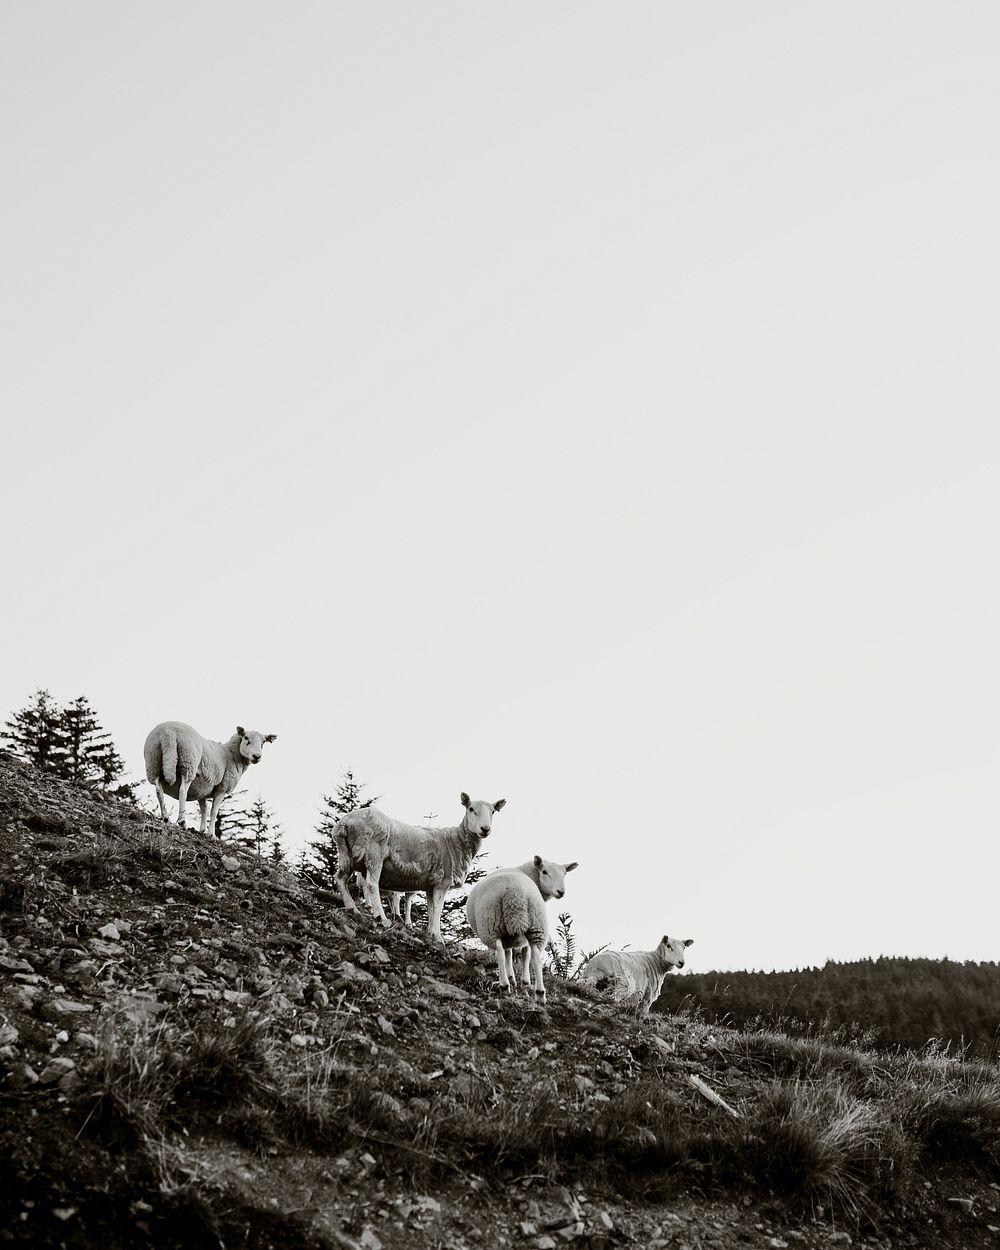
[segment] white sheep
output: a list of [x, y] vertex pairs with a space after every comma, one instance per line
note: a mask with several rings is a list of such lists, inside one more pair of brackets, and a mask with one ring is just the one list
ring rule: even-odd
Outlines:
[[443, 944], [440, 922], [446, 892], [455, 884], [461, 884], [491, 827], [493, 815], [505, 806], [504, 798], [492, 803], [482, 800], [472, 801], [464, 791], [460, 797], [466, 812], [460, 825], [440, 828], [411, 826], [372, 808], [358, 809], [342, 818], [333, 832], [338, 852], [337, 882], [346, 909], [357, 910], [348, 888], [349, 875], [356, 870], [364, 874], [363, 889], [371, 911], [387, 928], [390, 924], [381, 903], [380, 890], [407, 894], [421, 889], [427, 894], [428, 935]]
[[495, 954], [501, 988], [512, 991], [514, 982], [513, 951], [523, 949], [522, 981], [527, 985], [532, 984], [527, 970], [530, 959], [534, 976], [534, 991], [538, 1000], [546, 1001], [541, 961], [548, 938], [548, 926], [545, 902], [550, 897], [563, 898], [566, 873], [577, 867], [577, 863], [559, 864], [536, 855], [533, 860], [517, 868], [495, 872], [477, 882], [469, 893], [466, 910], [470, 927], [483, 944]]
[[[276, 741], [276, 735], [261, 733], [238, 726], [234, 735], [225, 743], [205, 739], [189, 725], [174, 720], [156, 725], [143, 744], [147, 779], [155, 786], [163, 820], [168, 819], [164, 793], [178, 800], [177, 824], [185, 824], [185, 805], [188, 798], [199, 801], [201, 815], [200, 833], [214, 833], [218, 810], [223, 800], [234, 791], [247, 767], [260, 761], [264, 743]], [[206, 813], [211, 800], [211, 814]]]
[[599, 989], [610, 988], [617, 1001], [638, 994], [646, 1014], [659, 996], [665, 976], [671, 969], [684, 967], [684, 950], [693, 943], [693, 939], [671, 939], [665, 934], [654, 951], [626, 951], [604, 950], [591, 957], [580, 971], [579, 980], [592, 983]]

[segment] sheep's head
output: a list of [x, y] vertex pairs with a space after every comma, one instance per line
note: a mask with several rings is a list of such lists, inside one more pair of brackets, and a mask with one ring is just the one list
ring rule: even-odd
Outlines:
[[540, 855], [535, 855], [533, 861], [538, 873], [538, 886], [543, 899], [555, 898], [560, 899], [564, 896], [565, 891], [564, 884], [566, 874], [578, 866], [577, 862], [562, 864], [544, 860]]
[[684, 954], [685, 948], [693, 944], [693, 939], [672, 939], [664, 935], [657, 949], [657, 954], [668, 964], [677, 968], [684, 968]]
[[493, 814], [505, 806], [506, 799], [497, 800], [494, 804], [483, 800], [472, 801], [464, 791], [459, 798], [466, 810], [463, 822], [465, 828], [468, 832], [484, 838], [491, 832]]
[[264, 735], [254, 730], [246, 730], [241, 726], [237, 726], [236, 733], [239, 737], [239, 753], [248, 763], [257, 764], [261, 759], [264, 744], [275, 741], [277, 736], [273, 734]]

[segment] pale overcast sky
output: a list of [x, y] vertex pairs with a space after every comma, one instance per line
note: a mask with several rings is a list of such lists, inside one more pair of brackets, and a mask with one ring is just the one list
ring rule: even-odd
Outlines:
[[1000, 327], [1000, 7], [992, 3], [251, 3], [1, 2], [0, 13], [2, 534], [7, 593], [0, 652], [0, 720], [46, 685], [61, 702], [86, 693], [136, 776], [147, 729], [174, 717], [222, 739], [239, 723], [279, 735], [249, 779], [300, 846], [347, 762], [400, 818], [459, 820], [458, 792], [508, 801], [487, 844], [494, 865], [542, 855], [581, 861], [566, 894], [583, 945], [653, 946], [662, 933], [694, 938], [690, 968], [791, 967], [885, 953], [995, 960], [998, 859]]

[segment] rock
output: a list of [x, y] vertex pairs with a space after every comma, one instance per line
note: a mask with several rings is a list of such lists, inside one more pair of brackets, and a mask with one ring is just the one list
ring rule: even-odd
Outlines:
[[309, 1046], [309, 1038], [305, 1035], [296, 1033], [298, 1034], [292, 1034], [289, 1040], [292, 1045], [298, 1047], [303, 1048]]
[[58, 1057], [51, 1059], [39, 1075], [38, 1079], [41, 1084], [46, 1085], [55, 1083], [62, 1077], [76, 1068], [74, 1061], [67, 1058]]
[[974, 1207], [974, 1200], [970, 1198], [956, 1197], [947, 1199], [948, 1202], [957, 1206], [965, 1213], [971, 1215]]
[[117, 942], [121, 936], [121, 932], [115, 923], [108, 923], [98, 929], [98, 934], [102, 937], [110, 941]]
[[121, 993], [115, 1000], [115, 1007], [134, 1023], [141, 1024], [152, 1017], [167, 1010], [167, 1004], [159, 1002], [155, 995], [138, 991]]
[[377, 1018], [377, 1023], [384, 1034], [391, 1036], [395, 1036], [396, 1032], [392, 1023], [384, 1016], [379, 1014]]
[[420, 978], [420, 985], [436, 997], [447, 1000], [465, 1001], [471, 998], [470, 993], [459, 986], [425, 975]]
[[39, 1011], [43, 1018], [62, 1023], [65, 1017], [92, 1013], [94, 1009], [92, 1004], [78, 1002], [73, 1000], [62, 998], [57, 998], [51, 1000], [40, 1007]]
[[0, 1047], [9, 1046], [18, 1041], [19, 1033], [18, 1028], [8, 1022], [4, 1022], [0, 1027]]
[[222, 997], [223, 1001], [236, 1005], [245, 1006], [252, 1002], [253, 997], [249, 992], [232, 990], [227, 989], [222, 991]]
[[231, 873], [238, 871], [240, 867], [239, 859], [231, 856], [221, 856], [221, 865], [224, 870]]
[[28, 973], [33, 973], [33, 966], [25, 960], [17, 959], [4, 955], [0, 955], [0, 972], [11, 974], [19, 972]]
[[345, 982], [362, 983], [371, 982], [375, 980], [374, 976], [366, 971], [357, 967], [349, 961], [345, 961], [337, 967], [334, 974], [337, 980]]
[[391, 961], [390, 957], [383, 947], [376, 945], [373, 949], [373, 954], [376, 960], [381, 963], [386, 964], [390, 963]]

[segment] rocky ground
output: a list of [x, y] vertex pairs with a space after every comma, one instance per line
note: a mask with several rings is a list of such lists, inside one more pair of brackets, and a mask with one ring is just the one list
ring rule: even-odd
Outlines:
[[996, 1185], [986, 1166], [949, 1175], [931, 1170], [890, 1219], [809, 1190], [795, 1195], [762, 1185], [707, 1150], [673, 1158], [644, 1118], [647, 1107], [699, 1131], [743, 1120], [760, 1092], [761, 1075], [727, 1033], [669, 1017], [638, 1018], [571, 983], [553, 981], [547, 1006], [494, 993], [495, 975], [484, 952], [431, 947], [417, 931], [383, 930], [251, 855], [47, 776], [0, 752], [0, 1182], [0, 1241], [27, 1246], [297, 1246], [476, 1250], [493, 1247], [678, 1247], [974, 1246], [1000, 1243]]

